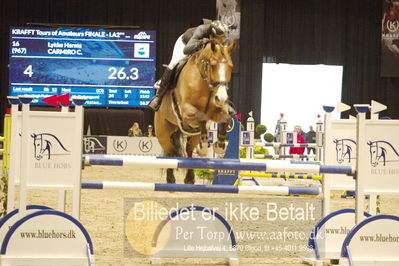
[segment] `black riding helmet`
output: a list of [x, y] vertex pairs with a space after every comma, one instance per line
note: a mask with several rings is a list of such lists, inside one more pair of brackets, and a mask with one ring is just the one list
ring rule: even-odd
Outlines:
[[229, 32], [229, 27], [224, 23], [219, 20], [216, 20], [211, 22], [212, 33], [214, 36], [227, 37]]

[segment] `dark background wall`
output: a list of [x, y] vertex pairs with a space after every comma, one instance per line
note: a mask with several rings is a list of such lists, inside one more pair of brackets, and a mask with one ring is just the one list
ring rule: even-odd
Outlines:
[[[256, 122], [260, 120], [262, 63], [265, 57], [277, 63], [344, 65], [342, 96], [342, 101], [347, 104], [368, 103], [373, 99], [390, 107], [383, 114], [393, 117], [399, 117], [399, 78], [380, 78], [380, 68], [382, 0], [336, 0], [332, 1], [312, 0], [242, 0], [241, 5], [241, 32], [239, 60], [231, 84], [231, 97], [239, 112], [245, 115], [250, 111], [254, 111]], [[162, 64], [168, 63], [177, 37], [187, 28], [199, 24], [202, 18], [216, 18], [216, 0], [101, 0], [8, 0], [0, 2], [0, 89], [0, 109], [2, 117], [7, 106], [6, 97], [8, 93], [8, 26], [25, 26], [27, 22], [36, 23], [139, 26], [143, 29], [157, 31], [157, 78], [163, 73]], [[152, 119], [152, 111], [142, 111], [144, 124]], [[304, 104], [323, 104], [309, 102]], [[319, 93], [323, 93], [322, 86]]]

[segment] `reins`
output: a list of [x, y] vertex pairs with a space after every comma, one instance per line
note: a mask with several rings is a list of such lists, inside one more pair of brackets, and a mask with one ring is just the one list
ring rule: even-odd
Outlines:
[[[223, 81], [212, 81], [210, 78], [210, 59], [203, 57], [202, 56], [201, 60], [199, 64], [199, 55], [201, 54], [201, 50], [199, 53], [195, 55], [195, 63], [202, 79], [207, 83], [208, 88], [212, 89], [211, 90], [209, 94], [208, 100], [205, 108], [205, 112], [209, 110], [208, 109], [211, 97], [215, 92], [214, 88], [215, 88], [222, 85], [227, 86], [229, 82]], [[224, 58], [221, 60], [217, 60], [217, 59], [213, 57], [217, 62], [217, 64], [225, 63], [228, 61]], [[223, 45], [218, 42], [214, 41], [218, 45], [222, 46]], [[221, 52], [224, 56], [224, 52], [222, 48]]]

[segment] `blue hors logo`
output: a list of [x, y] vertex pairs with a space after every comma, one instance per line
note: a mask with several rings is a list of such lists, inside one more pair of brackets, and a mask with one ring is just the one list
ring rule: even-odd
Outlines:
[[48, 133], [42, 133], [38, 134], [32, 134], [31, 137], [33, 138], [34, 150], [34, 156], [36, 160], [40, 160], [44, 158], [46, 156], [49, 161], [51, 158], [51, 156], [58, 155], [68, 155], [71, 153], [70, 152], [63, 144], [59, 139], [59, 138], [52, 134]]
[[139, 143], [139, 148], [143, 153], [147, 153], [147, 152], [151, 151], [153, 145], [151, 140], [140, 140]]
[[93, 153], [105, 151], [106, 149], [104, 146], [97, 138], [93, 137], [84, 137], [83, 140], [84, 152], [87, 153]]
[[341, 164], [347, 162], [345, 163], [350, 163], [352, 159], [356, 159], [357, 158], [352, 155], [356, 153], [356, 141], [355, 141], [351, 139], [336, 139], [332, 141], [335, 143], [336, 153], [336, 158], [337, 162]]
[[379, 140], [377, 141], [368, 141], [367, 144], [369, 145], [370, 149], [370, 161], [371, 165], [375, 167], [379, 165], [381, 162], [384, 167], [386, 164], [386, 162], [398, 162], [399, 160], [399, 154], [398, 152], [392, 144], [386, 141]]

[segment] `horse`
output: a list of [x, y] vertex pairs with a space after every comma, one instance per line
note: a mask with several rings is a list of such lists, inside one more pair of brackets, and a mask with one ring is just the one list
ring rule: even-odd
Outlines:
[[[209, 122], [213, 121], [220, 124], [218, 135], [218, 140], [214, 145], [215, 152], [219, 154], [223, 154], [226, 148], [226, 132], [231, 116], [234, 112], [228, 101], [228, 83], [230, 82], [233, 65], [231, 54], [235, 46], [236, 41], [226, 47], [214, 40], [210, 40], [203, 48], [191, 55], [187, 62], [182, 69], [175, 84], [164, 96], [159, 110], [155, 113], [154, 120], [156, 135], [160, 144], [164, 151], [164, 155], [168, 157], [192, 157], [195, 149], [199, 156], [204, 157], [209, 146], [208, 139]], [[194, 184], [195, 180], [193, 169], [188, 169], [183, 183], [190, 184]], [[172, 168], [167, 169], [167, 183], [175, 183], [176, 181]]]
[[[370, 151], [370, 162], [373, 167], [375, 167], [379, 165], [381, 162], [383, 166], [385, 166], [387, 161], [388, 162], [398, 162], [399, 160], [399, 154], [392, 144], [386, 141], [380, 141], [371, 141], [367, 142], [370, 148], [369, 153]], [[396, 160], [391, 160], [393, 159], [398, 159]]]
[[339, 164], [344, 163], [346, 160], [349, 164], [353, 158], [354, 159], [356, 158], [352, 157], [352, 152], [356, 152], [356, 143], [354, 140], [350, 139], [336, 139], [333, 141], [336, 145], [336, 159]]

